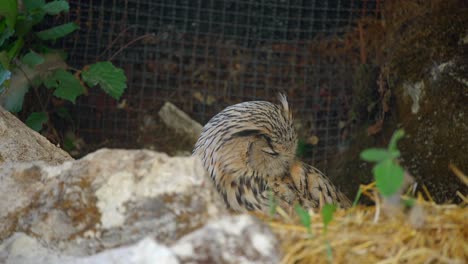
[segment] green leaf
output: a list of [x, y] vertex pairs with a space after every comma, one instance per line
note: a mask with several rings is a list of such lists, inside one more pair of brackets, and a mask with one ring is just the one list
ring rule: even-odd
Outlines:
[[48, 88], [57, 88], [54, 92], [55, 96], [69, 101], [75, 104], [76, 97], [84, 93], [85, 89], [77, 78], [69, 72], [62, 69], [57, 69], [51, 76], [44, 80], [44, 85]]
[[81, 76], [84, 81], [91, 87], [99, 84], [104, 91], [118, 101], [121, 96], [126, 88], [126, 77], [122, 69], [115, 67], [111, 62], [105, 61], [107, 62], [99, 62], [92, 65], [86, 70], [82, 72]]
[[390, 141], [388, 148], [391, 151], [396, 151], [398, 150], [397, 145], [397, 143], [405, 134], [403, 129], [397, 129], [399, 130], [395, 131]]
[[333, 258], [333, 251], [330, 243], [328, 239], [326, 241], [326, 250], [327, 258], [329, 263], [334, 263]]
[[1, 51], [0, 54], [0, 65], [1, 65], [6, 69], [10, 69], [10, 61], [8, 57], [8, 53], [5, 51]]
[[31, 29], [32, 29], [33, 25], [32, 21], [23, 17], [18, 19], [15, 28], [15, 32], [16, 36], [23, 37], [29, 33], [30, 33]]
[[7, 25], [5, 20], [1, 20], [3, 21], [0, 21], [0, 47], [4, 44], [6, 40], [7, 40], [14, 34], [14, 30], [9, 28]]
[[65, 36], [79, 28], [79, 26], [73, 22], [72, 22], [61, 25], [45, 30], [36, 33], [36, 34], [40, 39], [45, 40], [55, 40], [57, 39]]
[[35, 66], [43, 63], [44, 62], [44, 58], [35, 52], [33, 51], [29, 51], [22, 59], [22, 63], [26, 64], [32, 67], [36, 67]]
[[8, 56], [8, 58], [10, 61], [15, 58], [16, 58], [19, 53], [21, 50], [24, 44], [24, 42], [23, 38], [20, 38], [16, 40], [8, 50], [7, 52]]
[[0, 17], [4, 17], [5, 18], [5, 22], [9, 29], [13, 30], [16, 23], [17, 15], [18, 11], [17, 4], [18, 0], [2, 0], [0, 6]]
[[394, 151], [390, 151], [386, 149], [376, 148], [371, 148], [363, 151], [360, 155], [361, 159], [372, 162], [377, 162], [382, 161], [386, 159], [391, 159], [396, 158], [400, 156], [400, 152], [398, 150]]
[[66, 120], [72, 120], [72, 117], [70, 113], [66, 107], [63, 106], [56, 109], [56, 111], [57, 115], [62, 118]]
[[33, 26], [43, 21], [44, 17], [46, 13], [42, 8], [45, 4], [45, 0], [24, 0], [22, 1], [26, 9], [25, 14], [18, 16], [18, 20], [16, 26], [16, 30], [15, 34], [18, 36], [24, 36], [30, 32]]
[[336, 211], [336, 206], [331, 204], [327, 204], [323, 206], [322, 211], [321, 210], [324, 225], [324, 229], [327, 230], [328, 224], [332, 221], [334, 212]]
[[16, 113], [22, 110], [23, 103], [25, 94], [27, 93], [30, 87], [28, 82], [15, 82], [15, 85], [13, 86], [10, 85], [11, 79], [16, 78], [16, 80], [20, 79], [24, 79], [23, 73], [18, 73], [18, 71], [13, 71], [16, 73], [12, 73], [9, 71], [5, 72], [2, 64], [0, 64], [0, 69], [1, 75], [5, 75], [4, 78], [8, 78], [0, 84], [0, 90], [2, 93], [2, 100], [1, 105], [7, 110], [13, 113]]
[[23, 2], [28, 11], [30, 11], [34, 9], [41, 8], [45, 5], [45, 0], [23, 0]]
[[407, 199], [403, 199], [403, 204], [407, 207], [409, 208], [414, 207], [415, 203], [416, 205], [416, 200], [413, 198], [409, 198]]
[[304, 154], [306, 149], [306, 143], [303, 139], [299, 139], [297, 143], [296, 156], [299, 157], [303, 157]]
[[43, 124], [47, 122], [48, 121], [48, 117], [46, 112], [34, 112], [26, 119], [25, 124], [35, 131], [40, 131], [42, 128]]
[[301, 206], [297, 204], [295, 206], [295, 210], [299, 217], [302, 225], [307, 228], [308, 232], [311, 233], [311, 218], [307, 210], [305, 209]]
[[387, 159], [377, 164], [373, 169], [373, 173], [375, 177], [376, 182], [376, 186], [382, 195], [386, 197], [391, 196], [397, 193], [400, 189], [403, 183], [404, 175], [404, 171], [399, 165], [395, 164], [393, 160]]
[[46, 13], [50, 15], [54, 15], [58, 14], [62, 12], [68, 12], [69, 10], [69, 5], [67, 1], [57, 0], [59, 1], [48, 2], [50, 3], [45, 4], [42, 8]]
[[[31, 14], [31, 19], [27, 22], [31, 23], [31, 26], [37, 25], [43, 21], [46, 14], [42, 9], [35, 9]], [[29, 34], [29, 31], [28, 32]]]
[[358, 206], [357, 205], [357, 204], [362, 194], [362, 191], [360, 187], [359, 187], [358, 191], [353, 202], [352, 207]]
[[7, 69], [4, 68], [2, 64], [0, 64], [0, 92], [2, 92], [6, 85], [5, 86], [7, 79], [8, 81], [11, 77], [11, 72]]
[[63, 142], [63, 146], [62, 146], [65, 151], [69, 152], [77, 148], [76, 147], [76, 146], [74, 142], [74, 139], [69, 137], [65, 137]]
[[269, 214], [270, 216], [274, 216], [276, 212], [277, 206], [277, 202], [274, 196], [273, 191], [269, 190], [268, 194], [269, 198]]
[[54, 56], [58, 56], [61, 60], [65, 62], [68, 58], [68, 54], [65, 51], [61, 50], [54, 49], [46, 45], [39, 44], [35, 46], [35, 50], [40, 53], [43, 54], [53, 54]]

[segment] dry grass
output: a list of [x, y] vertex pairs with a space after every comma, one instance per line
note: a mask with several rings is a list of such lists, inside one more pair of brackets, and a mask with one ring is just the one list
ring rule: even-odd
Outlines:
[[[311, 212], [312, 223], [311, 234], [297, 220], [289, 220], [283, 219], [270, 221], [269, 224], [280, 239], [283, 253], [282, 263], [311, 263], [315, 264], [324, 263], [448, 263], [467, 263], [468, 255], [468, 211], [465, 203], [458, 205], [438, 205], [432, 202], [423, 200], [420, 194], [413, 209], [405, 211], [402, 209], [390, 210], [377, 201], [377, 206], [359, 206], [348, 209], [341, 209], [335, 212], [333, 219], [325, 233], [321, 215]], [[367, 193], [371, 193], [375, 190], [371, 189]]]

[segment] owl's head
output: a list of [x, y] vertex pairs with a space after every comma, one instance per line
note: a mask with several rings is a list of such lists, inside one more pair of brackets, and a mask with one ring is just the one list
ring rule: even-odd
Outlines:
[[279, 98], [280, 104], [275, 104], [264, 101], [255, 101], [245, 102], [230, 106], [225, 109], [212, 118], [204, 127], [202, 133], [195, 146], [194, 154], [201, 158], [205, 167], [213, 177], [220, 173], [230, 173], [235, 174], [241, 171], [245, 173], [252, 173], [262, 177], [284, 175], [294, 160], [297, 146], [297, 135], [293, 127], [292, 115], [285, 96], [280, 94]]

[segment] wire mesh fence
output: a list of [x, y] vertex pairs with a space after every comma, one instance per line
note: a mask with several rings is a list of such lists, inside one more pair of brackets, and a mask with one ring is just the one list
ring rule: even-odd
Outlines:
[[159, 120], [157, 113], [166, 100], [173, 103], [202, 124], [226, 106], [246, 100], [275, 100], [277, 91], [285, 91], [293, 108], [299, 134], [305, 146], [303, 156], [307, 161], [321, 164], [321, 169], [326, 170], [328, 159], [334, 155], [346, 141], [345, 135], [349, 109], [352, 103], [352, 73], [359, 60], [359, 52], [352, 43], [360, 36], [347, 34], [356, 28], [356, 19], [365, 16], [379, 16], [380, 0], [271, 0], [256, 1], [200, 0], [146, 0], [80, 1], [70, 1], [70, 13], [61, 19], [77, 22], [81, 28], [77, 33], [60, 43], [69, 54], [71, 64], [79, 67], [101, 60], [110, 60], [116, 65], [123, 68], [128, 79], [128, 87], [121, 102], [117, 102], [100, 91], [90, 89], [89, 96], [81, 98], [76, 106], [77, 132], [92, 148], [105, 147], [146, 147], [174, 154], [181, 150], [190, 151], [193, 145], [182, 140]]

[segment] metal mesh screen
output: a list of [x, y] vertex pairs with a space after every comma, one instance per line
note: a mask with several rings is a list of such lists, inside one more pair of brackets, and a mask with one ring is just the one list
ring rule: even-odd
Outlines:
[[275, 101], [277, 91], [286, 91], [296, 119], [300, 136], [305, 139], [312, 137], [319, 140], [303, 154], [309, 163], [322, 161], [322, 169], [326, 170], [326, 162], [342, 144], [342, 122], [346, 121], [351, 101], [351, 87], [353, 68], [356, 62], [352, 56], [344, 56], [344, 50], [349, 53], [343, 35], [356, 27], [354, 19], [368, 15], [375, 16], [378, 12], [380, 0], [265, 0], [261, 1], [179, 0], [120, 0], [106, 1], [89, 0], [85, 1], [70, 1], [70, 15], [61, 19], [78, 22], [81, 30], [60, 43], [69, 54], [71, 63], [79, 67], [101, 60], [110, 60], [116, 65], [123, 68], [128, 78], [128, 88], [120, 104], [98, 90], [90, 90], [89, 95], [80, 99], [76, 108], [77, 133], [95, 148], [102, 147], [147, 147], [173, 154], [178, 150], [190, 150], [193, 146], [182, 141], [158, 119], [157, 112], [166, 101], [172, 102], [202, 124], [226, 106], [243, 101], [260, 99]]

